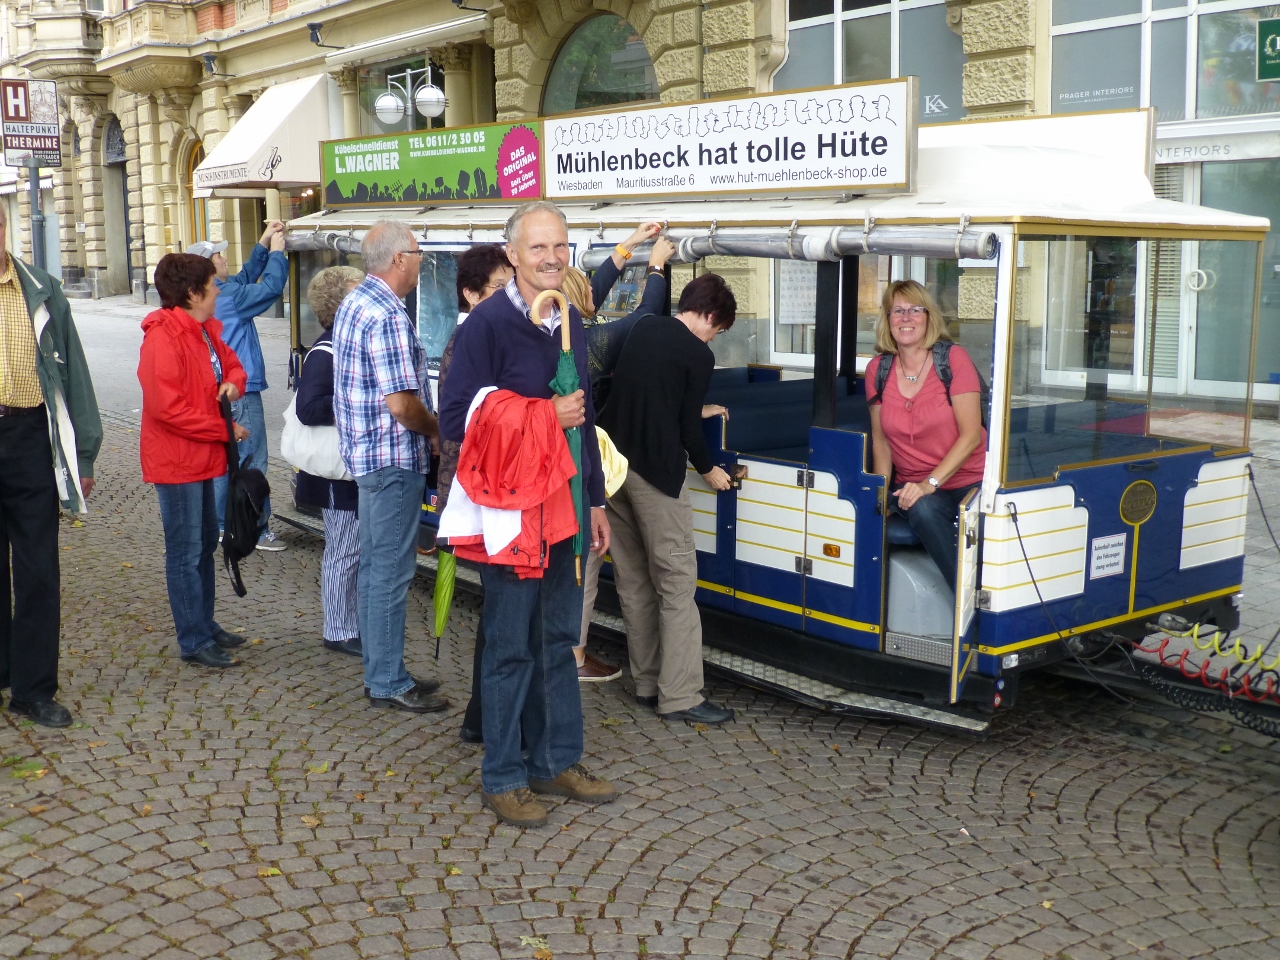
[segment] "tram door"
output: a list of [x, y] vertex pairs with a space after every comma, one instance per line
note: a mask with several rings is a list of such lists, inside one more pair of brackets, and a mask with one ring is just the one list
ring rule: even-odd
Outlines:
[[974, 489], [963, 501], [959, 510], [957, 556], [958, 561], [951, 666], [950, 702], [955, 703], [959, 700], [970, 669], [976, 658], [977, 593], [979, 574], [979, 549], [980, 517], [977, 498], [978, 490]]

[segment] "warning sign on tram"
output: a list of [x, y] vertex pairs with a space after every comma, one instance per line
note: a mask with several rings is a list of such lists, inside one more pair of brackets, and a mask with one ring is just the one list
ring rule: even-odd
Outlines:
[[11, 166], [25, 166], [33, 159], [41, 167], [58, 167], [62, 166], [60, 124], [56, 85], [55, 81], [0, 79], [0, 120], [2, 124], [3, 151], [5, 163]]
[[914, 186], [916, 150], [915, 77], [896, 80], [721, 100], [546, 118], [544, 122], [544, 196], [556, 199], [613, 199], [623, 196], [675, 196], [815, 192], [910, 192]]

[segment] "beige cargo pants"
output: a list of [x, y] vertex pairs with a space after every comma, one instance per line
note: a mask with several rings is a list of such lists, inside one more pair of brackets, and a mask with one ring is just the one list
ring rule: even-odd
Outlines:
[[669, 497], [632, 471], [607, 505], [615, 580], [626, 629], [631, 673], [635, 681], [637, 696], [658, 696], [658, 713], [668, 713], [689, 709], [703, 702], [702, 627], [695, 599], [697, 573], [693, 531], [693, 515], [686, 483], [678, 499]]

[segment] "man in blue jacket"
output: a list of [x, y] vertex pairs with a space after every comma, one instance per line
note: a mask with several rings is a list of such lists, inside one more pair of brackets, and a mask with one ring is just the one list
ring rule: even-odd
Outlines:
[[[232, 404], [234, 420], [249, 429], [249, 437], [238, 444], [240, 460], [249, 459], [249, 466], [267, 472], [268, 447], [262, 393], [267, 387], [264, 361], [258, 333], [254, 320], [280, 298], [288, 275], [283, 222], [275, 221], [268, 225], [240, 273], [230, 277], [225, 256], [226, 242], [199, 241], [185, 252], [211, 258], [216, 270], [215, 281], [220, 291], [215, 306], [215, 316], [222, 324], [222, 339], [235, 352], [247, 374], [247, 388], [241, 399]], [[215, 495], [220, 529], [224, 524], [227, 479], [225, 475], [215, 482]], [[257, 549], [272, 552], [283, 550], [286, 545], [268, 529], [259, 540]], [[265, 516], [270, 517], [270, 500], [265, 505]]]

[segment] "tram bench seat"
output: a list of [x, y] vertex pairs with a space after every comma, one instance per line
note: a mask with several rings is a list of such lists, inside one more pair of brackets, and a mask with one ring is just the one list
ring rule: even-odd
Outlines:
[[[814, 381], [809, 379], [752, 382], [740, 381], [735, 383], [713, 382], [707, 393], [706, 403], [728, 406], [731, 416], [737, 406], [764, 404], [772, 405], [801, 400], [812, 404]], [[844, 398], [849, 391], [846, 377], [837, 377], [835, 388], [837, 397]]]
[[[808, 462], [809, 431], [812, 420], [812, 398], [792, 400], [775, 404], [747, 403], [731, 407], [725, 437], [726, 449], [746, 454], [751, 453], [794, 462]], [[870, 416], [865, 397], [853, 395], [840, 398], [837, 403], [837, 429], [870, 434]]]

